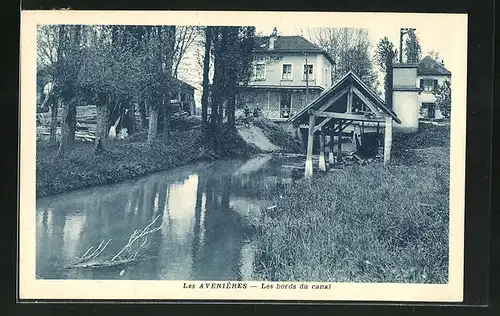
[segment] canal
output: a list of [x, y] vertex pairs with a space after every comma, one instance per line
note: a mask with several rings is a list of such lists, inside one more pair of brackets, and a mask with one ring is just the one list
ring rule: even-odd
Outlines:
[[[279, 187], [289, 184], [304, 173], [298, 169], [303, 163], [305, 157], [261, 155], [248, 160], [228, 160], [198, 163], [111, 185], [95, 187], [37, 199], [36, 232], [36, 278], [47, 279], [100, 279], [163, 280], [253, 280], [253, 268], [257, 259], [253, 237], [259, 222], [262, 208], [272, 207], [265, 198], [267, 192], [279, 192]], [[126, 245], [132, 233], [145, 227], [157, 217], [158, 230], [150, 234], [141, 251], [142, 259], [125, 265], [94, 268], [74, 267], [78, 260], [89, 248], [96, 249], [101, 242], [110, 240], [106, 248], [95, 260], [109, 260]]]

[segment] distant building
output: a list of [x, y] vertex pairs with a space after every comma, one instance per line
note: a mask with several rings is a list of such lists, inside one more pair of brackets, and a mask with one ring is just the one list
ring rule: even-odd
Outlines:
[[176, 89], [171, 97], [172, 100], [171, 103], [173, 107], [173, 113], [184, 111], [188, 112], [192, 115], [196, 115], [196, 107], [194, 93], [196, 88], [189, 84], [181, 80], [173, 78]]
[[417, 84], [421, 91], [419, 98], [420, 109], [419, 114], [420, 118], [433, 119], [439, 119], [444, 117], [436, 105], [436, 98], [434, 94], [445, 81], [451, 82], [451, 72], [445, 68], [443, 64], [435, 60], [431, 56], [427, 56], [419, 62], [417, 69]]
[[253, 74], [245, 90], [238, 94], [236, 102], [238, 108], [243, 108], [247, 105], [251, 112], [258, 107], [261, 111], [262, 115], [271, 119], [284, 121], [291, 117], [320, 95], [325, 90], [332, 86], [332, 70], [334, 63], [333, 59], [322, 49], [300, 36], [278, 36], [276, 28], [271, 35], [266, 37], [256, 37], [253, 52]]

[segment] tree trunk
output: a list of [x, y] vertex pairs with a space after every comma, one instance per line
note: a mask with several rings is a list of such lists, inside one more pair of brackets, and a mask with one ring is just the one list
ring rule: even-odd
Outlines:
[[219, 114], [218, 112], [219, 108], [219, 103], [222, 102], [220, 95], [221, 90], [219, 86], [221, 80], [220, 76], [221, 70], [221, 54], [219, 53], [220, 49], [220, 39], [216, 39], [215, 47], [216, 45], [214, 60], [214, 70], [212, 82], [211, 99], [211, 132], [212, 136], [216, 135], [218, 134]]
[[70, 105], [68, 101], [63, 99], [61, 99], [62, 103], [61, 112], [62, 110], [61, 117], [61, 142], [58, 151], [58, 156], [61, 156], [71, 142], [71, 137], [70, 132], [69, 121]]
[[210, 59], [210, 53], [212, 41], [212, 31], [210, 27], [206, 27], [205, 34], [205, 52], [203, 63], [203, 90], [201, 102], [202, 110], [202, 124], [203, 134], [206, 136], [208, 133], [208, 104], [210, 84], [209, 81]]
[[233, 94], [229, 97], [227, 105], [227, 112], [228, 122], [229, 126], [235, 126], [235, 95]]
[[156, 139], [158, 127], [158, 108], [156, 107], [150, 106], [149, 115], [149, 124], [147, 142], [148, 144], [152, 144], [155, 139]]
[[138, 104], [139, 113], [140, 119], [140, 125], [142, 129], [144, 129], [148, 128], [148, 125], [146, 115], [146, 104], [145, 100], [140, 98]]
[[135, 106], [135, 102], [131, 101], [130, 104], [130, 108], [128, 114], [130, 125], [129, 131], [128, 132], [130, 135], [134, 133], [135, 133], [136, 129], [135, 110], [136, 112]]
[[168, 94], [163, 96], [163, 102], [164, 122], [165, 129], [164, 132], [164, 138], [168, 138], [170, 136], [171, 130], [171, 119], [172, 113], [171, 109], [170, 98]]
[[166, 93], [162, 93], [159, 99], [160, 103], [164, 100], [165, 109], [164, 128], [164, 136], [170, 136], [170, 118], [171, 114], [170, 107], [170, 97], [174, 88], [172, 74], [175, 42], [176, 28], [175, 26], [166, 26], [163, 30], [165, 33], [165, 40], [163, 48], [165, 59], [165, 81]]
[[57, 123], [58, 105], [59, 99], [54, 98], [52, 99], [51, 108], [51, 116], [50, 135], [50, 143], [54, 145], [57, 143], [56, 135], [57, 129]]
[[98, 97], [96, 105], [96, 112], [97, 110], [96, 119], [96, 146], [100, 143], [102, 147], [108, 135], [108, 118], [107, 95], [104, 93], [98, 93]]

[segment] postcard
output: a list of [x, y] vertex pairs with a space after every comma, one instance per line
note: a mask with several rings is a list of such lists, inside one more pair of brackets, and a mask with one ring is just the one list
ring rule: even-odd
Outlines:
[[463, 300], [464, 253], [467, 14], [184, 11], [62, 11], [22, 11], [21, 29], [19, 269], [19, 299], [43, 300], [66, 299], [110, 300], [337, 301], [458, 302]]

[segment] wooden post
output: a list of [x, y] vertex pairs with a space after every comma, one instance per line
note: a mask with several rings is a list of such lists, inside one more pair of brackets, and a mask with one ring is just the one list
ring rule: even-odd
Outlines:
[[267, 99], [267, 116], [270, 117], [271, 110], [270, 109], [270, 94], [271, 90], [268, 90]]
[[305, 177], [307, 178], [311, 178], [313, 174], [313, 165], [312, 160], [313, 150], [314, 134], [315, 120], [315, 116], [312, 114], [310, 114], [309, 121], [309, 130], [307, 148], [307, 153], [305, 165]]
[[302, 132], [300, 126], [298, 126], [296, 130], [297, 135], [297, 139], [298, 139], [300, 143], [302, 148], [304, 148], [304, 142]]
[[320, 143], [319, 162], [319, 170], [322, 171], [326, 171], [325, 151], [325, 137], [324, 126], [322, 126], [320, 130]]
[[329, 164], [333, 166], [334, 164], [334, 134], [333, 130], [332, 130], [330, 138], [330, 142], [329, 159]]
[[347, 113], [352, 113], [352, 106], [353, 96], [353, 92], [352, 85], [349, 89], [348, 93], [347, 102]]
[[385, 120], [385, 126], [384, 147], [384, 164], [388, 164], [390, 160], [392, 143], [392, 117], [388, 116], [387, 116]]
[[337, 163], [339, 163], [341, 162], [342, 152], [341, 145], [342, 147], [342, 121], [340, 118], [338, 121], [339, 128], [338, 131], [338, 136], [337, 153]]

